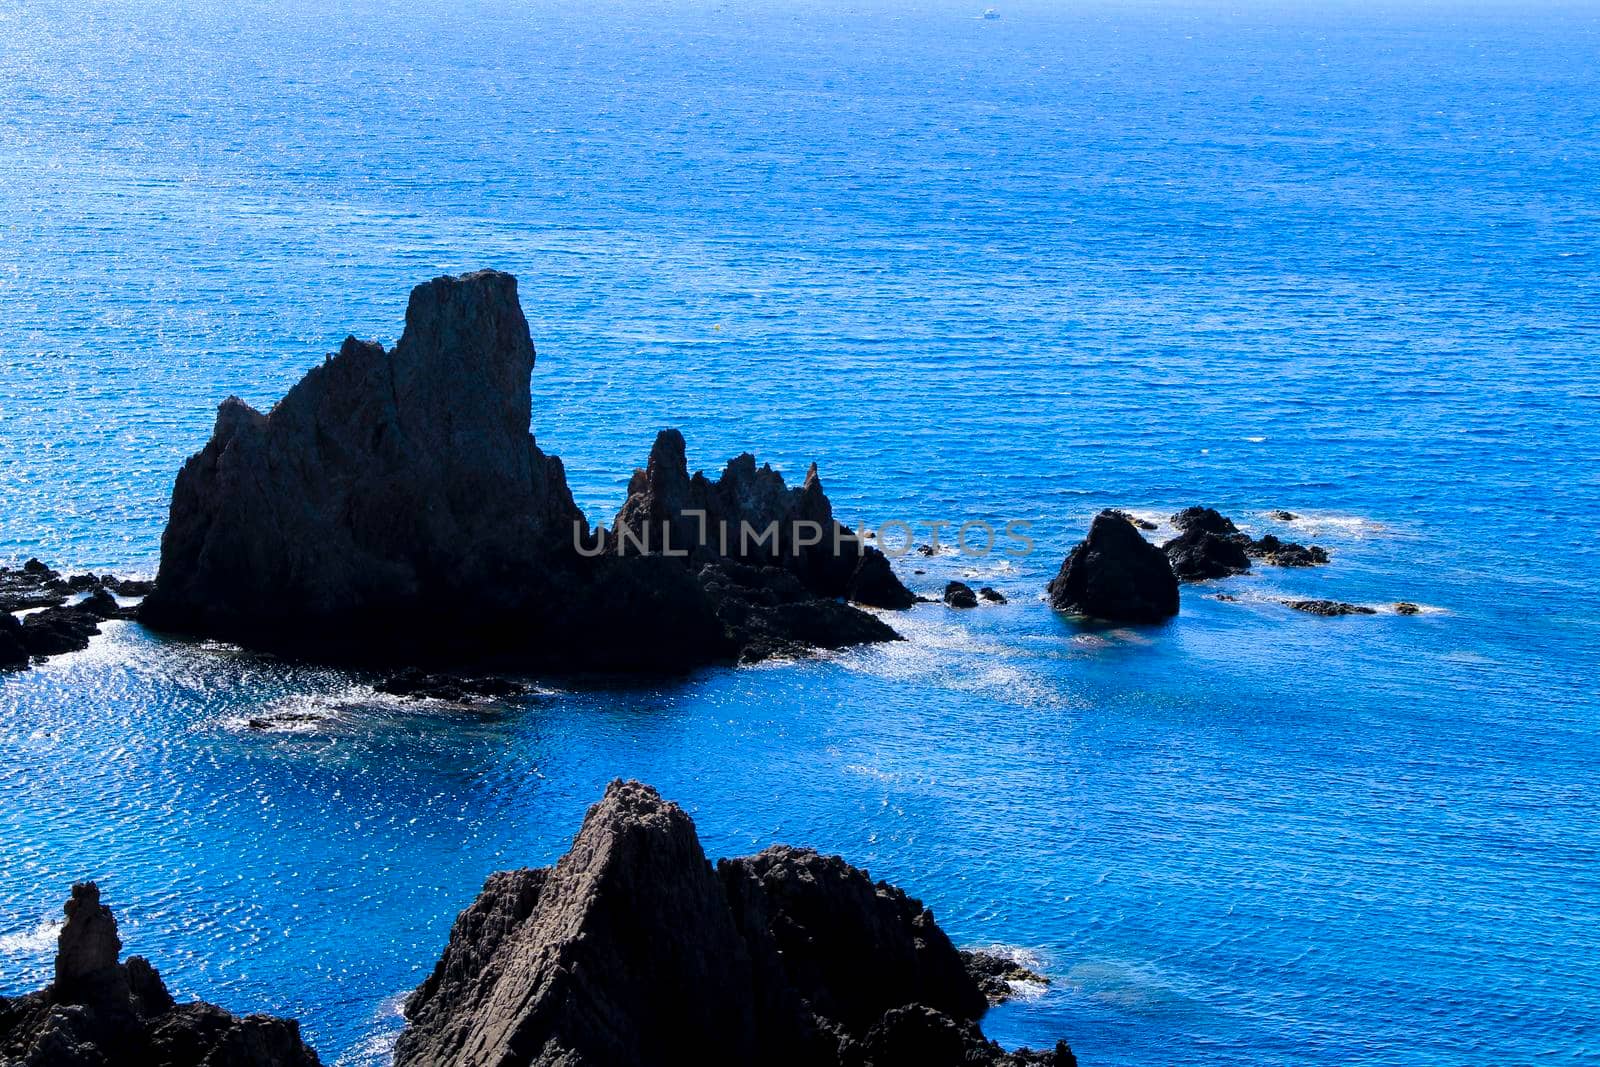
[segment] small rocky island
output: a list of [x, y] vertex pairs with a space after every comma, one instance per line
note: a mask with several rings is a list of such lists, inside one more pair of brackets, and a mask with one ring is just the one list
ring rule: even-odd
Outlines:
[[1010, 1053], [984, 1038], [977, 1024], [989, 1002], [984, 992], [1002, 966], [980, 955], [966, 962], [921, 902], [837, 858], [779, 845], [749, 857], [708, 863], [689, 815], [641, 783], [616, 781], [589, 812], [568, 853], [551, 867], [495, 873], [457, 921], [438, 966], [406, 1002], [407, 1025], [397, 1044], [395, 1067], [572, 1067], [781, 1064], [793, 1067], [1076, 1067], [1064, 1041], [1050, 1051]]
[[1072, 550], [1047, 588], [1051, 606], [1058, 611], [1112, 621], [1156, 623], [1179, 613], [1179, 583], [1164, 551], [1146, 540], [1124, 511], [1106, 510], [1095, 516], [1085, 539]]
[[814, 466], [800, 488], [746, 454], [731, 461], [717, 481], [689, 474], [682, 436], [668, 430], [658, 438], [610, 529], [592, 529], [568, 490], [562, 462], [539, 448], [529, 431], [535, 351], [511, 274], [483, 271], [421, 284], [411, 293], [404, 332], [393, 351], [351, 337], [264, 415], [234, 397], [222, 402], [210, 442], [184, 465], [176, 480], [155, 586], [138, 615], [150, 627], [334, 662], [506, 666], [525, 669], [683, 671], [691, 667], [896, 639], [891, 626], [845, 601], [896, 609], [915, 602], [882, 555], [836, 521]]
[[264, 1015], [237, 1016], [205, 1002], [176, 1004], [157, 972], [145, 958], [134, 956], [120, 963], [122, 945], [113, 913], [102, 903], [95, 883], [74, 884], [65, 907], [66, 921], [59, 935], [54, 981], [41, 991], [15, 998], [0, 997], [0, 1063], [16, 1067], [320, 1067], [317, 1054], [301, 1040], [298, 1022]]

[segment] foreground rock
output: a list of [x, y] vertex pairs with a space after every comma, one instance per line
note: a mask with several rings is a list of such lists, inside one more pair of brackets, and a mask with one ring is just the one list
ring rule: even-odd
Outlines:
[[[111, 619], [131, 618], [137, 609], [123, 606], [113, 593], [140, 597], [147, 589], [146, 584], [109, 575], [79, 574], [65, 577], [35, 558], [18, 568], [0, 567], [0, 671], [23, 669], [47, 657], [86, 649], [91, 638], [101, 633], [98, 623]], [[26, 612], [20, 618], [11, 612]]]
[[1051, 606], [1057, 610], [1113, 621], [1154, 622], [1176, 615], [1179, 609], [1178, 581], [1164, 551], [1146, 541], [1135, 527], [1115, 512], [1103, 511], [1093, 519], [1086, 539], [1073, 549], [1047, 588]]
[[689, 816], [642, 784], [614, 782], [588, 814], [569, 852], [550, 868], [491, 875], [478, 899], [457, 919], [443, 958], [406, 1003], [407, 1026], [396, 1047], [395, 1067], [652, 1065], [753, 1063], [842, 1067], [1074, 1064], [1065, 1043], [1050, 1052], [1009, 1054], [982, 1037], [975, 1021], [986, 1008], [986, 998], [922, 903], [838, 859], [780, 846], [746, 858], [708, 864]]
[[1183, 581], [1200, 581], [1244, 573], [1250, 569], [1252, 560], [1285, 567], [1307, 567], [1328, 563], [1330, 554], [1322, 547], [1283, 541], [1271, 533], [1257, 539], [1239, 530], [1234, 522], [1211, 508], [1191, 507], [1177, 513], [1170, 520], [1181, 534], [1163, 545], [1176, 575]]
[[[883, 557], [837, 524], [814, 469], [798, 490], [747, 455], [733, 460], [717, 483], [688, 474], [681, 435], [659, 437], [611, 531], [593, 531], [572, 499], [560, 460], [541, 451], [529, 433], [534, 349], [511, 275], [485, 271], [419, 285], [411, 294], [404, 333], [392, 351], [350, 338], [265, 415], [232, 397], [221, 404], [211, 441], [184, 465], [175, 484], [156, 585], [139, 615], [150, 626], [327, 660], [354, 662], [503, 663], [525, 668], [680, 671], [705, 663], [894, 638], [886, 623], [837, 601], [901, 608], [912, 602]], [[735, 525], [780, 523], [772, 547], [690, 542], [688, 523], [709, 519]]]
[[155, 969], [140, 956], [119, 963], [121, 944], [114, 916], [100, 901], [95, 883], [74, 885], [58, 946], [54, 981], [42, 991], [12, 999], [0, 997], [0, 1063], [24, 1067], [319, 1067], [317, 1054], [301, 1040], [297, 1022], [261, 1015], [239, 1017], [208, 1003], [175, 1004]]

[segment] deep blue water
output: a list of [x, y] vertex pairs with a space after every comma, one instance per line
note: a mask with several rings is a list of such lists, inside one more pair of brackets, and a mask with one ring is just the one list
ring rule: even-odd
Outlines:
[[[971, 573], [1009, 593], [1012, 605], [959, 614], [930, 604], [897, 621], [910, 641], [801, 664], [705, 673], [679, 683], [560, 692], [481, 715], [381, 701], [363, 676], [293, 667], [115, 625], [88, 651], [0, 681], [0, 992], [41, 984], [68, 882], [97, 877], [122, 918], [128, 950], [149, 955], [182, 994], [299, 1016], [327, 1062], [381, 1063], [400, 996], [432, 966], [452, 919], [492, 869], [552, 860], [608, 778], [638, 775], [690, 808], [713, 855], [785, 841], [836, 851], [925, 897], [958, 941], [1025, 947], [1058, 979], [1048, 994], [994, 1011], [985, 1027], [1009, 1045], [1069, 1038], [1084, 1064], [1572, 1064], [1600, 1062], [1599, 588], [1593, 518], [1600, 506], [1600, 8], [1572, 6], [1053, 4], [881, 3], [454, 3], [426, 13], [401, 5], [98, 3], [45, 1], [0, 10], [0, 559], [151, 572], [174, 470], [204, 439], [223, 395], [269, 404], [348, 332], [392, 342], [412, 283], [491, 264], [517, 274], [538, 349], [534, 427], [594, 519], [611, 514], [658, 427], [679, 425], [700, 465], [748, 448], [796, 476], [812, 458], [847, 520], [1031, 520], [1039, 550], [1023, 560], [909, 557], [901, 568], [923, 590]], [[1180, 618], [1158, 628], [1094, 630], [1054, 617], [1037, 595], [1094, 510], [1116, 504], [1156, 515], [1210, 502], [1264, 532], [1270, 508], [1303, 513], [1296, 535], [1331, 547], [1333, 564], [1186, 589]], [[1265, 600], [1290, 593], [1428, 606], [1425, 615], [1311, 619]], [[240, 728], [248, 715], [297, 707], [333, 716], [306, 733], [261, 735]]]

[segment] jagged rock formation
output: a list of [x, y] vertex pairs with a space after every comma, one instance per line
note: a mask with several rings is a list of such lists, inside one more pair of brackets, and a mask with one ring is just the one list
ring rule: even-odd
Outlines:
[[[637, 475], [614, 529], [656, 533], [648, 552], [594, 532], [572, 499], [559, 458], [542, 453], [529, 432], [534, 349], [511, 275], [486, 271], [421, 284], [411, 294], [404, 333], [393, 351], [351, 338], [264, 415], [232, 397], [221, 405], [211, 441], [185, 464], [176, 481], [156, 585], [139, 615], [148, 625], [331, 660], [447, 663], [511, 661], [519, 666], [674, 671], [716, 661], [894, 638], [887, 624], [830, 600], [843, 597], [896, 607], [898, 583], [880, 553], [834, 550], [832, 538], [769, 564], [751, 554], [701, 551], [677, 555], [682, 540], [660, 543], [662, 523], [678, 538], [685, 533], [685, 511], [703, 503], [730, 520], [816, 520], [830, 536], [837, 527], [815, 471], [799, 491], [746, 455], [732, 461], [718, 484], [688, 477], [681, 436], [671, 431], [656, 442], [648, 469]], [[793, 581], [724, 565], [759, 563]]]
[[[149, 591], [149, 583], [87, 573], [65, 577], [37, 559], [30, 559], [20, 568], [0, 567], [0, 671], [27, 668], [34, 660], [87, 648], [90, 638], [101, 633], [98, 622], [132, 617], [136, 609], [122, 606], [112, 593], [140, 597]], [[11, 612], [28, 612], [20, 619]], [[82, 594], [88, 594], [75, 602], [68, 602]]]
[[1258, 539], [1241, 532], [1234, 522], [1211, 508], [1190, 507], [1172, 516], [1171, 521], [1181, 534], [1163, 546], [1180, 581], [1198, 581], [1244, 573], [1250, 569], [1252, 558], [1275, 566], [1298, 567], [1326, 564], [1330, 557], [1321, 546], [1287, 542], [1270, 533]]
[[320, 1067], [316, 1053], [301, 1040], [297, 1022], [263, 1015], [236, 1016], [208, 1003], [175, 1004], [156, 970], [141, 956], [118, 962], [122, 946], [112, 911], [101, 903], [95, 883], [75, 884], [65, 908], [67, 918], [60, 934], [53, 982], [42, 991], [11, 999], [0, 997], [0, 1061], [11, 1067]]
[[1057, 610], [1113, 621], [1155, 622], [1177, 614], [1179, 609], [1178, 583], [1164, 551], [1148, 542], [1128, 521], [1112, 511], [1103, 511], [1093, 519], [1087, 537], [1071, 551], [1047, 589], [1051, 605]]
[[570, 850], [552, 868], [496, 873], [456, 922], [439, 965], [405, 1005], [408, 1024], [396, 1047], [395, 1067], [525, 1067], [779, 1064], [803, 1067], [879, 1067], [915, 1063], [928, 1067], [1007, 1067], [1074, 1062], [1064, 1043], [1051, 1052], [1008, 1054], [983, 1038], [975, 1023], [987, 1002], [958, 955], [921, 903], [835, 858], [780, 846], [747, 858], [708, 864], [689, 816], [645, 785], [619, 781], [591, 808]]

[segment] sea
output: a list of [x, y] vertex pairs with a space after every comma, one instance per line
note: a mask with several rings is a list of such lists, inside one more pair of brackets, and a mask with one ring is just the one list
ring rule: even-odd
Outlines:
[[[229, 394], [266, 408], [348, 334], [393, 343], [413, 284], [484, 266], [514, 272], [537, 347], [532, 426], [593, 521], [609, 520], [658, 429], [676, 426], [709, 474], [746, 449], [797, 481], [814, 460], [841, 519], [941, 548], [895, 561], [912, 588], [934, 596], [953, 578], [998, 589], [1010, 602], [962, 612], [929, 602], [891, 619], [906, 641], [808, 659], [652, 681], [541, 679], [528, 697], [470, 708], [379, 697], [372, 677], [109, 624], [89, 649], [0, 679], [0, 994], [43, 985], [69, 884], [98, 880], [131, 952], [150, 957], [179, 996], [297, 1017], [327, 1064], [384, 1065], [412, 990], [490, 871], [552, 862], [611, 778], [642, 778], [688, 809], [714, 858], [785, 842], [840, 854], [921, 898], [959, 945], [1002, 947], [1052, 978], [983, 1020], [1006, 1047], [1069, 1041], [1084, 1066], [1590, 1064], [1600, 1062], [1600, 550], [1600, 5], [1423, 0], [987, 0], [816, 0], [350, 0], [23, 0], [0, 10], [0, 561], [153, 575], [173, 479]], [[1217, 507], [1248, 530], [1326, 546], [1332, 562], [1185, 587], [1180, 616], [1161, 626], [1099, 626], [1052, 613], [1042, 589], [1102, 507], [1160, 520], [1195, 503]], [[1287, 608], [1289, 598], [1347, 600], [1377, 613], [1324, 619]], [[1032, 543], [985, 547], [974, 531], [1015, 522]]]

